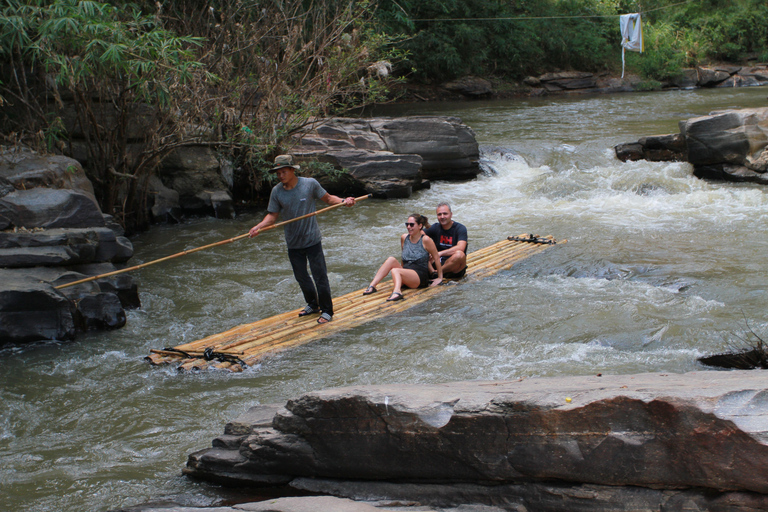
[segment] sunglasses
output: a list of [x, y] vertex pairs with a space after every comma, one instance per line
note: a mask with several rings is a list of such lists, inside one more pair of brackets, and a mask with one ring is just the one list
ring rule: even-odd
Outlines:
[[416, 225], [415, 223], [411, 222], [405, 222], [405, 226], [408, 227], [412, 227]]

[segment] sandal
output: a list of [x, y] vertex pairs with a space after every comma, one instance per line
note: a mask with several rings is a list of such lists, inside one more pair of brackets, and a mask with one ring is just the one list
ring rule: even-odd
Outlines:
[[325, 312], [323, 312], [320, 316], [317, 321], [318, 324], [324, 324], [328, 323], [332, 320], [332, 316]]
[[307, 316], [312, 314], [319, 313], [320, 309], [318, 308], [314, 308], [309, 305], [307, 305], [302, 311], [298, 313], [298, 316], [301, 317]]
[[363, 295], [369, 295], [378, 291], [377, 290], [374, 286], [368, 286], [362, 294]]
[[385, 300], [388, 301], [395, 301], [404, 300], [404, 295], [403, 297], [402, 293], [393, 293], [391, 297]]

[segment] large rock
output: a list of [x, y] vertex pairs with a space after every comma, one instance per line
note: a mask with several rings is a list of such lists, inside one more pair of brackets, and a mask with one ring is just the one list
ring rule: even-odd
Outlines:
[[694, 167], [694, 172], [698, 177], [718, 178], [736, 181], [745, 181], [766, 182], [765, 174], [768, 169], [768, 153], [765, 148], [768, 144], [768, 108], [753, 108], [716, 112], [709, 115], [689, 119], [680, 123], [681, 134], [686, 139], [687, 159]]
[[157, 174], [164, 185], [178, 193], [180, 207], [185, 211], [197, 214], [210, 214], [215, 213], [211, 197], [212, 193], [219, 192], [229, 195], [228, 186], [221, 173], [221, 165], [214, 151], [208, 146], [189, 146], [176, 149], [163, 160]]
[[570, 91], [582, 89], [592, 89], [596, 87], [597, 83], [595, 76], [591, 73], [587, 72], [571, 71], [565, 72], [547, 73], [537, 78], [545, 89], [549, 92]]
[[66, 266], [97, 262], [112, 262], [121, 263], [127, 261], [133, 254], [132, 244], [127, 238], [117, 235], [112, 229], [105, 227], [86, 228], [22, 230], [0, 232], [0, 267], [11, 268], [42, 266]]
[[645, 137], [634, 143], [620, 144], [614, 147], [617, 157], [623, 161], [642, 159], [660, 161], [684, 160], [692, 164], [694, 169], [694, 175], [701, 178], [768, 184], [768, 107], [713, 112], [709, 115], [692, 118], [679, 122], [680, 134]]
[[[141, 307], [140, 299], [137, 285], [128, 272], [100, 278], [92, 282], [98, 288], [90, 293], [102, 292], [115, 294], [124, 309], [136, 309]], [[67, 279], [62, 276], [48, 279], [52, 282], [56, 281], [56, 285], [64, 284], [85, 278], [115, 272], [119, 270], [113, 263], [94, 263], [90, 264], [73, 266], [68, 269], [71, 273]], [[81, 287], [85, 287], [89, 283], [85, 283], [62, 289], [63, 293], [69, 297]]]
[[141, 307], [137, 287], [130, 276], [123, 274], [107, 277], [58, 290], [55, 287], [88, 277], [115, 271], [116, 267], [108, 262], [67, 268], [42, 267], [18, 269], [0, 269], [0, 295], [9, 303], [4, 305], [0, 298], [0, 342], [5, 343], [18, 343], [54, 339], [58, 340], [73, 339], [77, 332], [98, 329], [112, 329], [124, 326], [126, 319], [125, 309]]
[[681, 122], [680, 127], [681, 133], [685, 139], [688, 151], [687, 160], [694, 165], [707, 165], [724, 163], [751, 166], [753, 171], [762, 172], [768, 171], [768, 164], [762, 156], [768, 141], [768, 108], [751, 108], [747, 109], [714, 112], [709, 115], [692, 118]]
[[19, 276], [0, 269], [0, 278], [2, 282], [0, 289], [0, 344], [47, 340], [68, 340], [74, 338], [76, 331], [74, 317], [74, 306], [64, 295], [54, 289], [52, 285], [28, 276]]
[[0, 178], [6, 179], [15, 189], [24, 190], [36, 188], [70, 189], [83, 193], [95, 201], [93, 186], [86, 176], [81, 164], [74, 159], [58, 155], [43, 156], [33, 152], [27, 151], [6, 150], [1, 152], [0, 165]]
[[738, 69], [732, 72], [728, 69], [708, 68], [699, 67], [698, 70], [698, 85], [701, 87], [715, 87], [731, 77]]
[[687, 156], [685, 139], [679, 134], [643, 137], [636, 143], [627, 143], [616, 145], [614, 149], [616, 155], [619, 160], [626, 161], [646, 160], [651, 161], [685, 161]]
[[[415, 189], [421, 188], [422, 184], [421, 164], [423, 160], [417, 155], [400, 155], [387, 151], [375, 151], [351, 149], [328, 152], [317, 159], [332, 163], [335, 167], [347, 169], [353, 180], [346, 187], [355, 190], [359, 188], [368, 193], [373, 194], [378, 197], [395, 198], [405, 198], [410, 196]], [[335, 184], [326, 182], [327, 178], [320, 181], [323, 185], [333, 189]]]
[[101, 211], [96, 201], [87, 195], [73, 190], [63, 189], [34, 188], [29, 190], [17, 190], [0, 198], [0, 230], [7, 229], [11, 227], [26, 228], [73, 228], [99, 226], [104, 226], [105, 222]]
[[768, 84], [768, 66], [762, 65], [763, 66], [758, 66], [743, 68], [739, 71], [739, 75], [742, 79], [742, 85], [755, 86], [764, 85]]
[[444, 83], [442, 87], [452, 92], [455, 92], [470, 97], [475, 97], [490, 96], [493, 92], [493, 88], [491, 82], [485, 79], [477, 77], [467, 76], [455, 80]]
[[677, 88], [684, 89], [692, 89], [697, 87], [699, 83], [699, 71], [695, 68], [684, 68], [668, 81], [671, 83], [669, 84]]
[[118, 328], [124, 326], [126, 322], [126, 315], [119, 299], [115, 294], [109, 293], [100, 293], [96, 294], [89, 294], [78, 301], [77, 306], [77, 313], [75, 317], [75, 321], [79, 329], [83, 331], [96, 330], [106, 330]]
[[[245, 484], [286, 484], [359, 499], [354, 490], [363, 493], [374, 489], [392, 499], [413, 498], [418, 486], [424, 487], [422, 502], [440, 494], [442, 500], [482, 500], [502, 497], [509, 502], [533, 500], [546, 488], [557, 489], [560, 504], [535, 510], [625, 510], [626, 503], [639, 502], [632, 510], [680, 510], [669, 504], [699, 503], [697, 510], [721, 510], [721, 506], [768, 506], [768, 399], [768, 384], [760, 372], [736, 371], [670, 374], [522, 379], [504, 382], [463, 382], [427, 386], [399, 385], [344, 388], [307, 393], [282, 405], [258, 406], [226, 427], [225, 435], [215, 440], [212, 448], [191, 454], [184, 473], [199, 478]], [[588, 508], [591, 499], [602, 500], [600, 508]], [[442, 492], [427, 491], [428, 486], [439, 486]]]
[[299, 161], [315, 160], [329, 162], [338, 168], [348, 169], [350, 182], [344, 184], [347, 188], [364, 191], [385, 197], [408, 197], [412, 191], [424, 187], [427, 179], [450, 180], [463, 180], [475, 178], [480, 172], [479, 161], [479, 148], [473, 132], [456, 117], [415, 116], [414, 117], [358, 119], [338, 118], [325, 120], [297, 139], [298, 144], [292, 151]]
[[416, 116], [392, 119], [370, 119], [370, 125], [372, 130], [381, 136], [388, 150], [398, 154], [416, 154], [422, 158], [422, 172], [424, 179], [465, 180], [474, 178], [480, 173], [479, 164], [479, 148], [474, 132], [457, 118], [449, 117]]
[[[53, 339], [59, 340], [72, 339], [77, 330], [110, 329], [122, 326], [125, 322], [125, 307], [140, 306], [136, 287], [129, 278], [102, 280], [59, 290], [55, 286], [97, 274], [117, 270], [114, 265], [126, 262], [133, 254], [132, 244], [111, 216], [102, 214], [93, 194], [93, 189], [77, 161], [59, 156], [44, 156], [28, 151], [5, 151], [0, 166], [0, 341], [4, 344]], [[77, 266], [83, 273], [72, 271]]]

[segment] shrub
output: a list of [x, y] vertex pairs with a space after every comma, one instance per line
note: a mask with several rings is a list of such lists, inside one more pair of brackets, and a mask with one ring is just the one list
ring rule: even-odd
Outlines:
[[644, 27], [644, 51], [641, 55], [633, 52], [627, 52], [627, 64], [637, 69], [644, 78], [657, 81], [664, 81], [679, 75], [685, 61], [685, 53], [679, 48], [677, 34], [673, 27], [669, 23], [659, 22], [654, 25]]

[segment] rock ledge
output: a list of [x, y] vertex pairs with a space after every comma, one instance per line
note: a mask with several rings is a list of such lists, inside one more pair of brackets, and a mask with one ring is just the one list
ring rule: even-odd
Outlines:
[[545, 510], [626, 510], [619, 503], [643, 503], [636, 510], [672, 510], [670, 503], [696, 502], [699, 510], [715, 510], [724, 503], [768, 507], [768, 483], [763, 477], [768, 469], [768, 386], [760, 372], [734, 371], [592, 377], [537, 378], [500, 382], [461, 382], [427, 386], [401, 385], [343, 388], [308, 393], [281, 405], [258, 406], [225, 427], [225, 434], [212, 442], [214, 447], [191, 454], [184, 474], [208, 480], [247, 485], [288, 484], [297, 488], [355, 499], [409, 499], [436, 506], [467, 503], [535, 505], [532, 500], [561, 503]]

